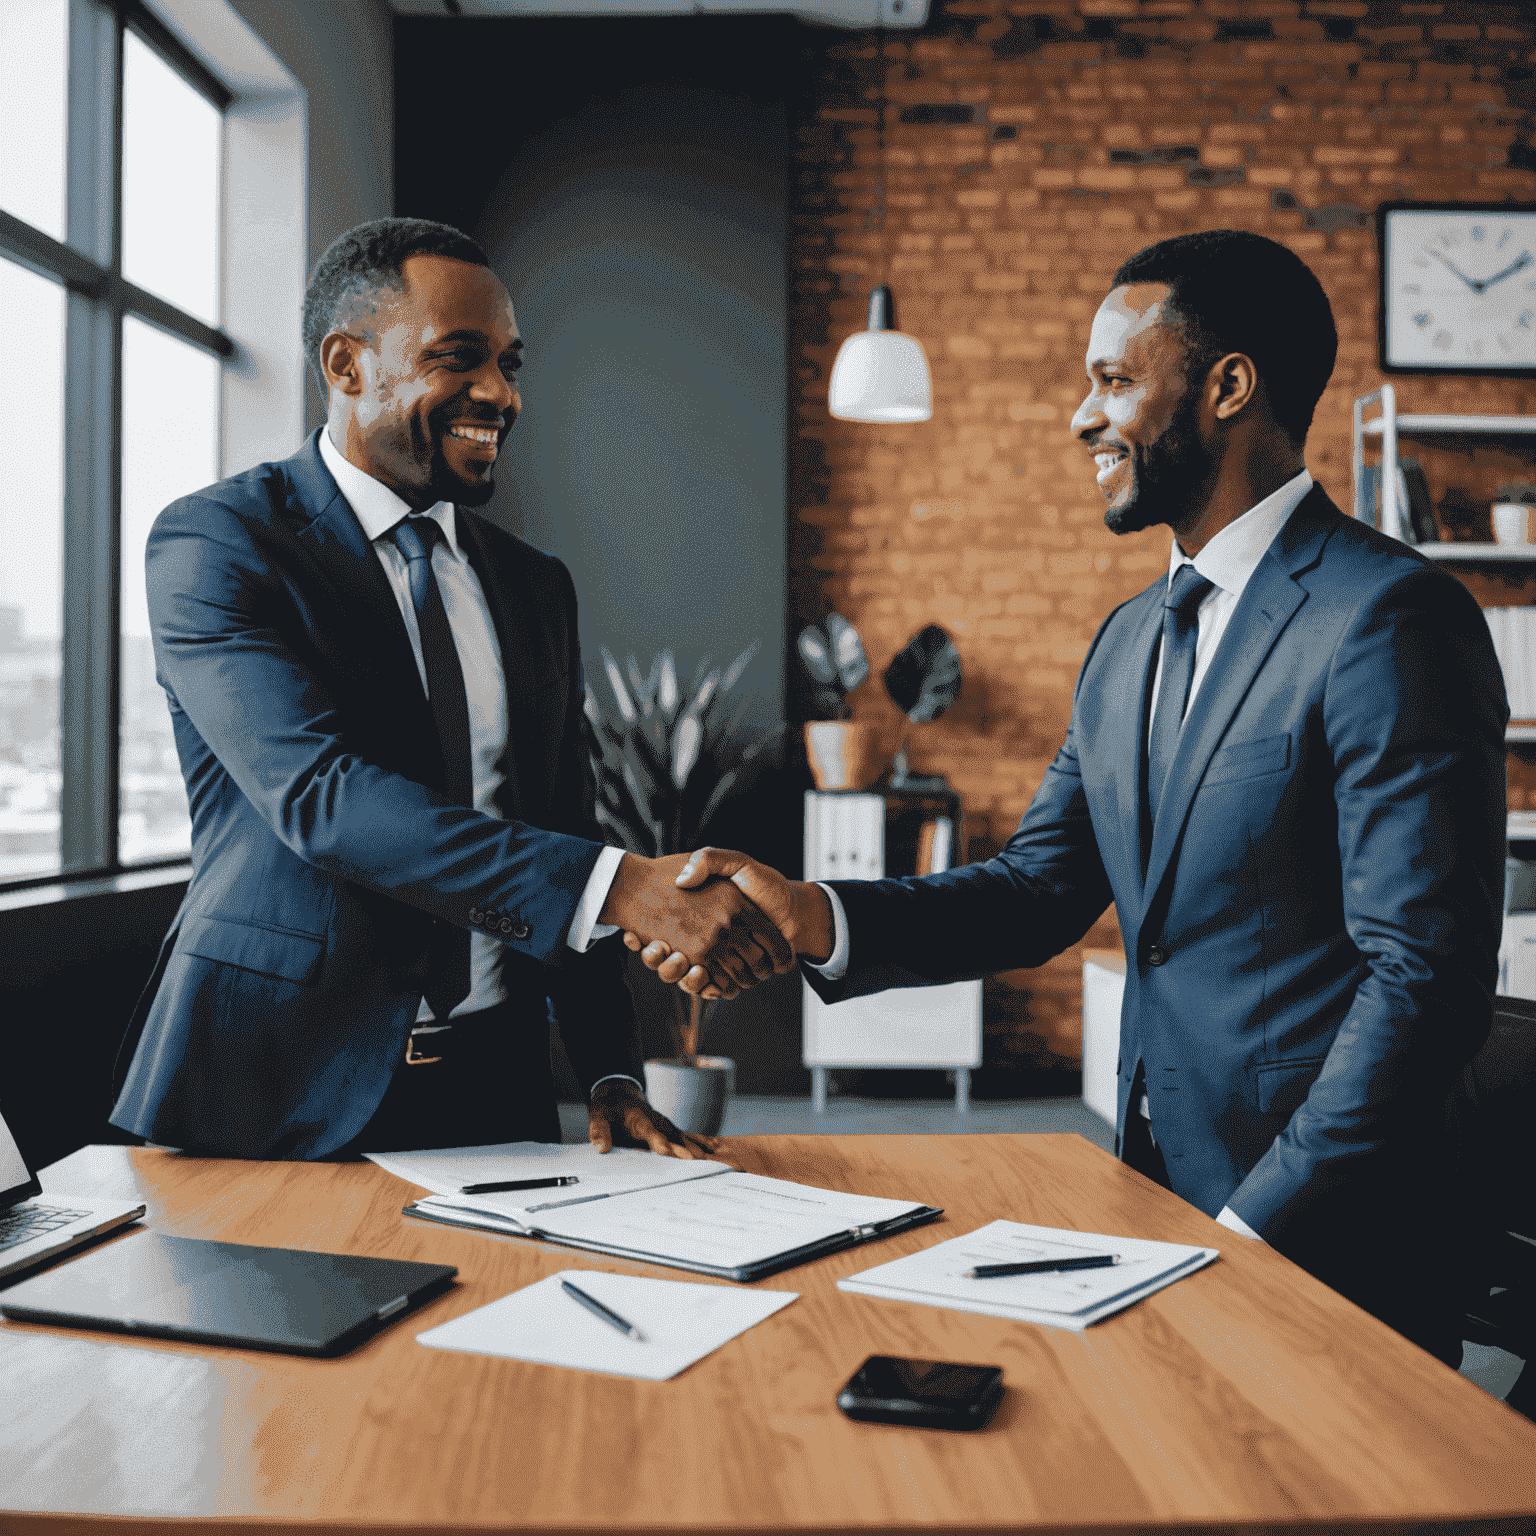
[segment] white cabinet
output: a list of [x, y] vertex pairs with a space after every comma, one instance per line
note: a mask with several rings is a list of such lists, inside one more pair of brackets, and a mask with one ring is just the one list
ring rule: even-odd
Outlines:
[[[803, 983], [803, 1063], [812, 1070], [813, 1107], [818, 1113], [826, 1109], [826, 1072], [832, 1068], [947, 1068], [955, 1071], [957, 1109], [969, 1109], [969, 1071], [980, 1065], [982, 1042], [982, 983], [970, 981], [939, 986], [896, 989], [828, 1005]], [[889, 800], [881, 793], [807, 792], [805, 798], [805, 879], [879, 879], [886, 871], [886, 824]], [[956, 810], [936, 807], [917, 842], [930, 873], [948, 867], [958, 831]]]

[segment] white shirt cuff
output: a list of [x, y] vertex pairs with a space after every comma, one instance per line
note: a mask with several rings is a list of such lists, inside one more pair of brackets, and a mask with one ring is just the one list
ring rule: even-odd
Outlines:
[[597, 941], [619, 931], [616, 925], [599, 923], [597, 919], [603, 907], [623, 856], [623, 849], [606, 847], [601, 851], [569, 927], [567, 941], [572, 949], [584, 953]]
[[834, 926], [834, 949], [825, 963], [805, 962], [829, 980], [841, 980], [846, 973], [849, 959], [849, 943], [848, 928], [845, 911], [838, 895], [829, 885], [817, 882], [829, 898]]
[[1248, 1238], [1263, 1241], [1259, 1234], [1252, 1229], [1228, 1207], [1224, 1207], [1215, 1219], [1220, 1224], [1235, 1232]]
[[593, 1083], [588, 1093], [589, 1101], [598, 1086], [608, 1081], [628, 1081], [634, 1084], [645, 1097], [645, 1087], [638, 1080], [627, 1074], [609, 1074]]

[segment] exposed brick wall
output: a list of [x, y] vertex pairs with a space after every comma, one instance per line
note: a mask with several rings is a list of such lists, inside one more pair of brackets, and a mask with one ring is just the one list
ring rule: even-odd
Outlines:
[[[1350, 402], [1384, 381], [1377, 368], [1375, 206], [1392, 199], [1536, 201], [1533, 28], [1520, 7], [1329, 0], [935, 0], [935, 20], [923, 34], [868, 35], [810, 45], [791, 211], [791, 621], [795, 628], [835, 607], [861, 630], [877, 676], [853, 697], [856, 717], [881, 722], [893, 750], [903, 722], [876, 679], [888, 660], [922, 624], [937, 620], [953, 633], [965, 663], [965, 694], [953, 712], [910, 738], [914, 768], [945, 773], [965, 797], [972, 857], [995, 851], [1016, 825], [1067, 728], [1074, 676], [1098, 623], [1167, 565], [1166, 529], [1117, 539], [1102, 526], [1103, 500], [1067, 425], [1084, 392], [1083, 360], [1092, 317], [1120, 260], [1155, 239], [1200, 228], [1242, 226], [1284, 242], [1311, 264], [1330, 295], [1341, 332], [1340, 360], [1308, 441], [1308, 466], [1338, 503], [1350, 505]], [[840, 341], [863, 325], [868, 289], [882, 279], [894, 285], [899, 326], [924, 340], [934, 372], [935, 418], [922, 426], [881, 427], [833, 422], [826, 411], [827, 376]], [[989, 987], [987, 1058], [998, 1063], [1055, 1064], [1079, 1055], [1081, 955], [1078, 951]], [[1514, 413], [1536, 411], [1536, 387], [1504, 379], [1398, 377], [1401, 410]], [[1509, 448], [1436, 452], [1426, 465], [1435, 486], [1483, 503], [1510, 468]], [[901, 108], [944, 103], [974, 107], [973, 123], [900, 122]], [[877, 217], [879, 85], [886, 93], [884, 221]], [[1112, 916], [1090, 933], [1088, 946], [1118, 945]], [[1523, 601], [1516, 596], [1484, 580], [1481, 601]], [[1523, 768], [1513, 795], [1525, 804]]]

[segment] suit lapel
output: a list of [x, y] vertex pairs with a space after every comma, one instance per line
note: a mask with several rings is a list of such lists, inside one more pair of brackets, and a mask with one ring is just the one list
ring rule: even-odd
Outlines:
[[1117, 765], [1115, 777], [1120, 822], [1125, 842], [1127, 866], [1139, 881], [1145, 866], [1150, 828], [1144, 809], [1146, 803], [1148, 706], [1152, 675], [1162, 628], [1166, 575], [1143, 595], [1144, 608], [1135, 622], [1125, 660], [1112, 686], [1120, 692], [1107, 714], [1117, 738], [1112, 744], [1110, 760]]
[[1196, 792], [1210, 760], [1279, 637], [1308, 596], [1294, 576], [1316, 562], [1331, 530], [1328, 519], [1342, 516], [1319, 488], [1314, 487], [1285, 525], [1247, 583], [1185, 721], [1157, 811], [1143, 894], [1143, 911], [1167, 873]]
[[301, 506], [313, 516], [298, 532], [298, 540], [324, 573], [336, 594], [338, 610], [335, 618], [365, 637], [372, 664], [401, 678], [398, 699], [401, 731], [436, 742], [436, 730], [398, 602], [371, 544], [351, 508], [325, 466], [318, 450], [318, 430], [285, 465]]

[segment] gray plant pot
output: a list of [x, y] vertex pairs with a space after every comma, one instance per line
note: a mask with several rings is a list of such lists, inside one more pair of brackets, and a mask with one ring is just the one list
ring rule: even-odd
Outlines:
[[644, 1064], [647, 1096], [652, 1105], [681, 1129], [699, 1135], [713, 1136], [719, 1134], [734, 1085], [734, 1060], [725, 1057], [701, 1056], [692, 1061], [681, 1059], [652, 1059]]

